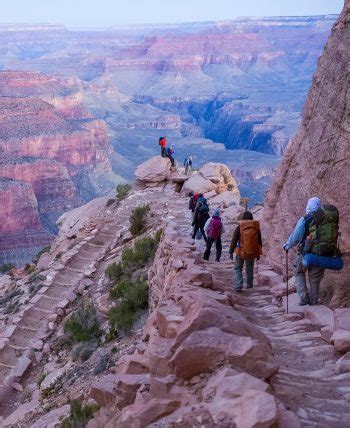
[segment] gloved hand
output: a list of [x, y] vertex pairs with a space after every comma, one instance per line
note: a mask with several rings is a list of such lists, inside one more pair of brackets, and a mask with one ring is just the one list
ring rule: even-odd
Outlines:
[[260, 260], [260, 256], [259, 255], [256, 259], [258, 262]]
[[230, 253], [230, 259], [233, 260], [233, 253]]
[[283, 247], [284, 251], [288, 252], [288, 249], [286, 244], [284, 244]]

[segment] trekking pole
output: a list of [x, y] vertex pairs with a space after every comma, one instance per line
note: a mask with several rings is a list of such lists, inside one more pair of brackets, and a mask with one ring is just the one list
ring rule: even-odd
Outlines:
[[289, 280], [288, 267], [288, 250], [286, 250], [286, 288], [286, 298], [287, 296], [286, 303], [286, 311], [288, 315], [289, 309], [288, 301], [289, 297], [289, 289], [288, 284]]

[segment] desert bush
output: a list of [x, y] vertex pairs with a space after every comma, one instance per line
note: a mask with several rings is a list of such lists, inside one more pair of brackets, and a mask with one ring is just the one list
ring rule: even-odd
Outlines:
[[116, 283], [125, 279], [130, 278], [135, 270], [145, 267], [150, 262], [153, 260], [161, 237], [162, 229], [157, 231], [153, 237], [142, 237], [136, 241], [133, 247], [124, 249], [122, 253], [121, 262], [110, 264], [106, 270], [107, 276]]
[[122, 263], [113, 263], [109, 265], [106, 270], [106, 273], [109, 278], [114, 281], [119, 281], [123, 276], [124, 272], [123, 268]]
[[34, 256], [33, 260], [32, 260], [34, 264], [37, 264], [42, 254], [43, 254], [50, 251], [50, 246], [46, 246], [44, 247]]
[[76, 311], [74, 311], [64, 325], [64, 330], [68, 335], [72, 343], [81, 342], [90, 342], [96, 340], [101, 336], [101, 332], [100, 323], [98, 319], [96, 310], [93, 304], [85, 302], [85, 303], [80, 304]]
[[149, 204], [147, 204], [142, 206], [134, 208], [129, 219], [130, 223], [130, 229], [129, 229], [132, 235], [135, 236], [139, 235], [145, 231], [146, 230], [147, 216], [150, 210], [150, 208]]
[[23, 294], [23, 292], [22, 290], [18, 288], [18, 289], [12, 291], [8, 291], [3, 297], [0, 297], [0, 305], [3, 306], [5, 305], [15, 297]]
[[0, 273], [9, 273], [15, 266], [11, 263], [5, 263], [0, 266]]
[[110, 198], [112, 199], [108, 199], [106, 205], [106, 207], [109, 207], [113, 205], [116, 201], [116, 199], [114, 198]]
[[92, 418], [94, 413], [99, 410], [99, 406], [96, 404], [87, 405], [83, 405], [80, 401], [76, 400], [72, 400], [70, 403], [70, 415], [66, 418], [64, 420], [61, 425], [61, 428], [86, 428], [88, 421]]
[[117, 185], [116, 192], [116, 196], [118, 200], [121, 200], [125, 198], [131, 189], [131, 185], [127, 183], [121, 183]]
[[124, 283], [122, 290], [116, 293], [122, 297], [122, 301], [116, 307], [111, 309], [109, 315], [109, 321], [112, 329], [119, 331], [129, 332], [142, 310], [148, 308], [148, 288], [145, 282], [141, 281], [131, 282], [127, 283]]
[[73, 360], [76, 361], [84, 362], [88, 360], [95, 350], [97, 346], [96, 342], [79, 342], [74, 345], [72, 349], [71, 355]]

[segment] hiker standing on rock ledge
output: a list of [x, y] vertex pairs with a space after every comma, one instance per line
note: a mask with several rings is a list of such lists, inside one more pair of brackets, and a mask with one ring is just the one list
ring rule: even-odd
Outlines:
[[[337, 244], [339, 223], [339, 214], [337, 208], [331, 205], [327, 205], [321, 206], [321, 200], [317, 197], [313, 197], [309, 199], [306, 208], [306, 216], [300, 218], [297, 223], [292, 233], [283, 247], [286, 252], [295, 246], [298, 246], [298, 254], [294, 263], [295, 282], [298, 296], [300, 300], [299, 305], [318, 305], [319, 287], [324, 275], [325, 268], [339, 270], [342, 268], [342, 261]], [[306, 284], [306, 273], [307, 271], [310, 285], [310, 294]]]
[[243, 286], [243, 276], [242, 274], [244, 263], [246, 267], [246, 274], [247, 288], [253, 288], [254, 272], [254, 261], [255, 259], [259, 260], [262, 253], [262, 240], [259, 222], [253, 219], [252, 212], [247, 211], [242, 214], [242, 219], [234, 231], [229, 251], [231, 260], [233, 260], [233, 253], [236, 252], [236, 256], [234, 269], [236, 276], [236, 292], [242, 292]]
[[162, 157], [166, 157], [165, 150], [166, 150], [167, 138], [168, 137], [160, 137], [159, 140], [159, 144], [161, 148], [161, 155]]

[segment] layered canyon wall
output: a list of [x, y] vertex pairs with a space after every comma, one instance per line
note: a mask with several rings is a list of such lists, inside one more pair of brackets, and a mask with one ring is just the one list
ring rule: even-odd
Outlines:
[[348, 290], [350, 283], [349, 257], [350, 245], [349, 175], [350, 167], [350, 93], [349, 89], [350, 75], [350, 1], [347, 0], [342, 13], [333, 28], [331, 36], [320, 60], [304, 107], [302, 121], [299, 131], [287, 150], [281, 166], [278, 170], [273, 184], [267, 195], [264, 214], [267, 253], [272, 264], [281, 269], [284, 262], [283, 245], [299, 217], [305, 215], [305, 208], [308, 198], [316, 195], [321, 198], [322, 202], [336, 205], [340, 212], [340, 247], [344, 254], [346, 267], [341, 273], [329, 274], [323, 284], [329, 296], [333, 296], [333, 304], [337, 305], [349, 303]]
[[[0, 237], [0, 262], [14, 262], [18, 264], [31, 260], [34, 254], [52, 239], [52, 234], [57, 231], [56, 220], [64, 212], [72, 209], [112, 188], [117, 181], [108, 158], [111, 152], [106, 124], [102, 121], [94, 119], [84, 108], [81, 102], [82, 97], [81, 86], [78, 79], [66, 79], [56, 76], [46, 76], [38, 73], [26, 72], [0, 72], [0, 177], [15, 180], [7, 185], [7, 195], [11, 201], [8, 207], [9, 213], [5, 208], [1, 214], [1, 222], [3, 226]], [[36, 220], [24, 224], [22, 217]], [[12, 223], [11, 228], [8, 224], [9, 215]], [[20, 251], [16, 255], [16, 247]]]

